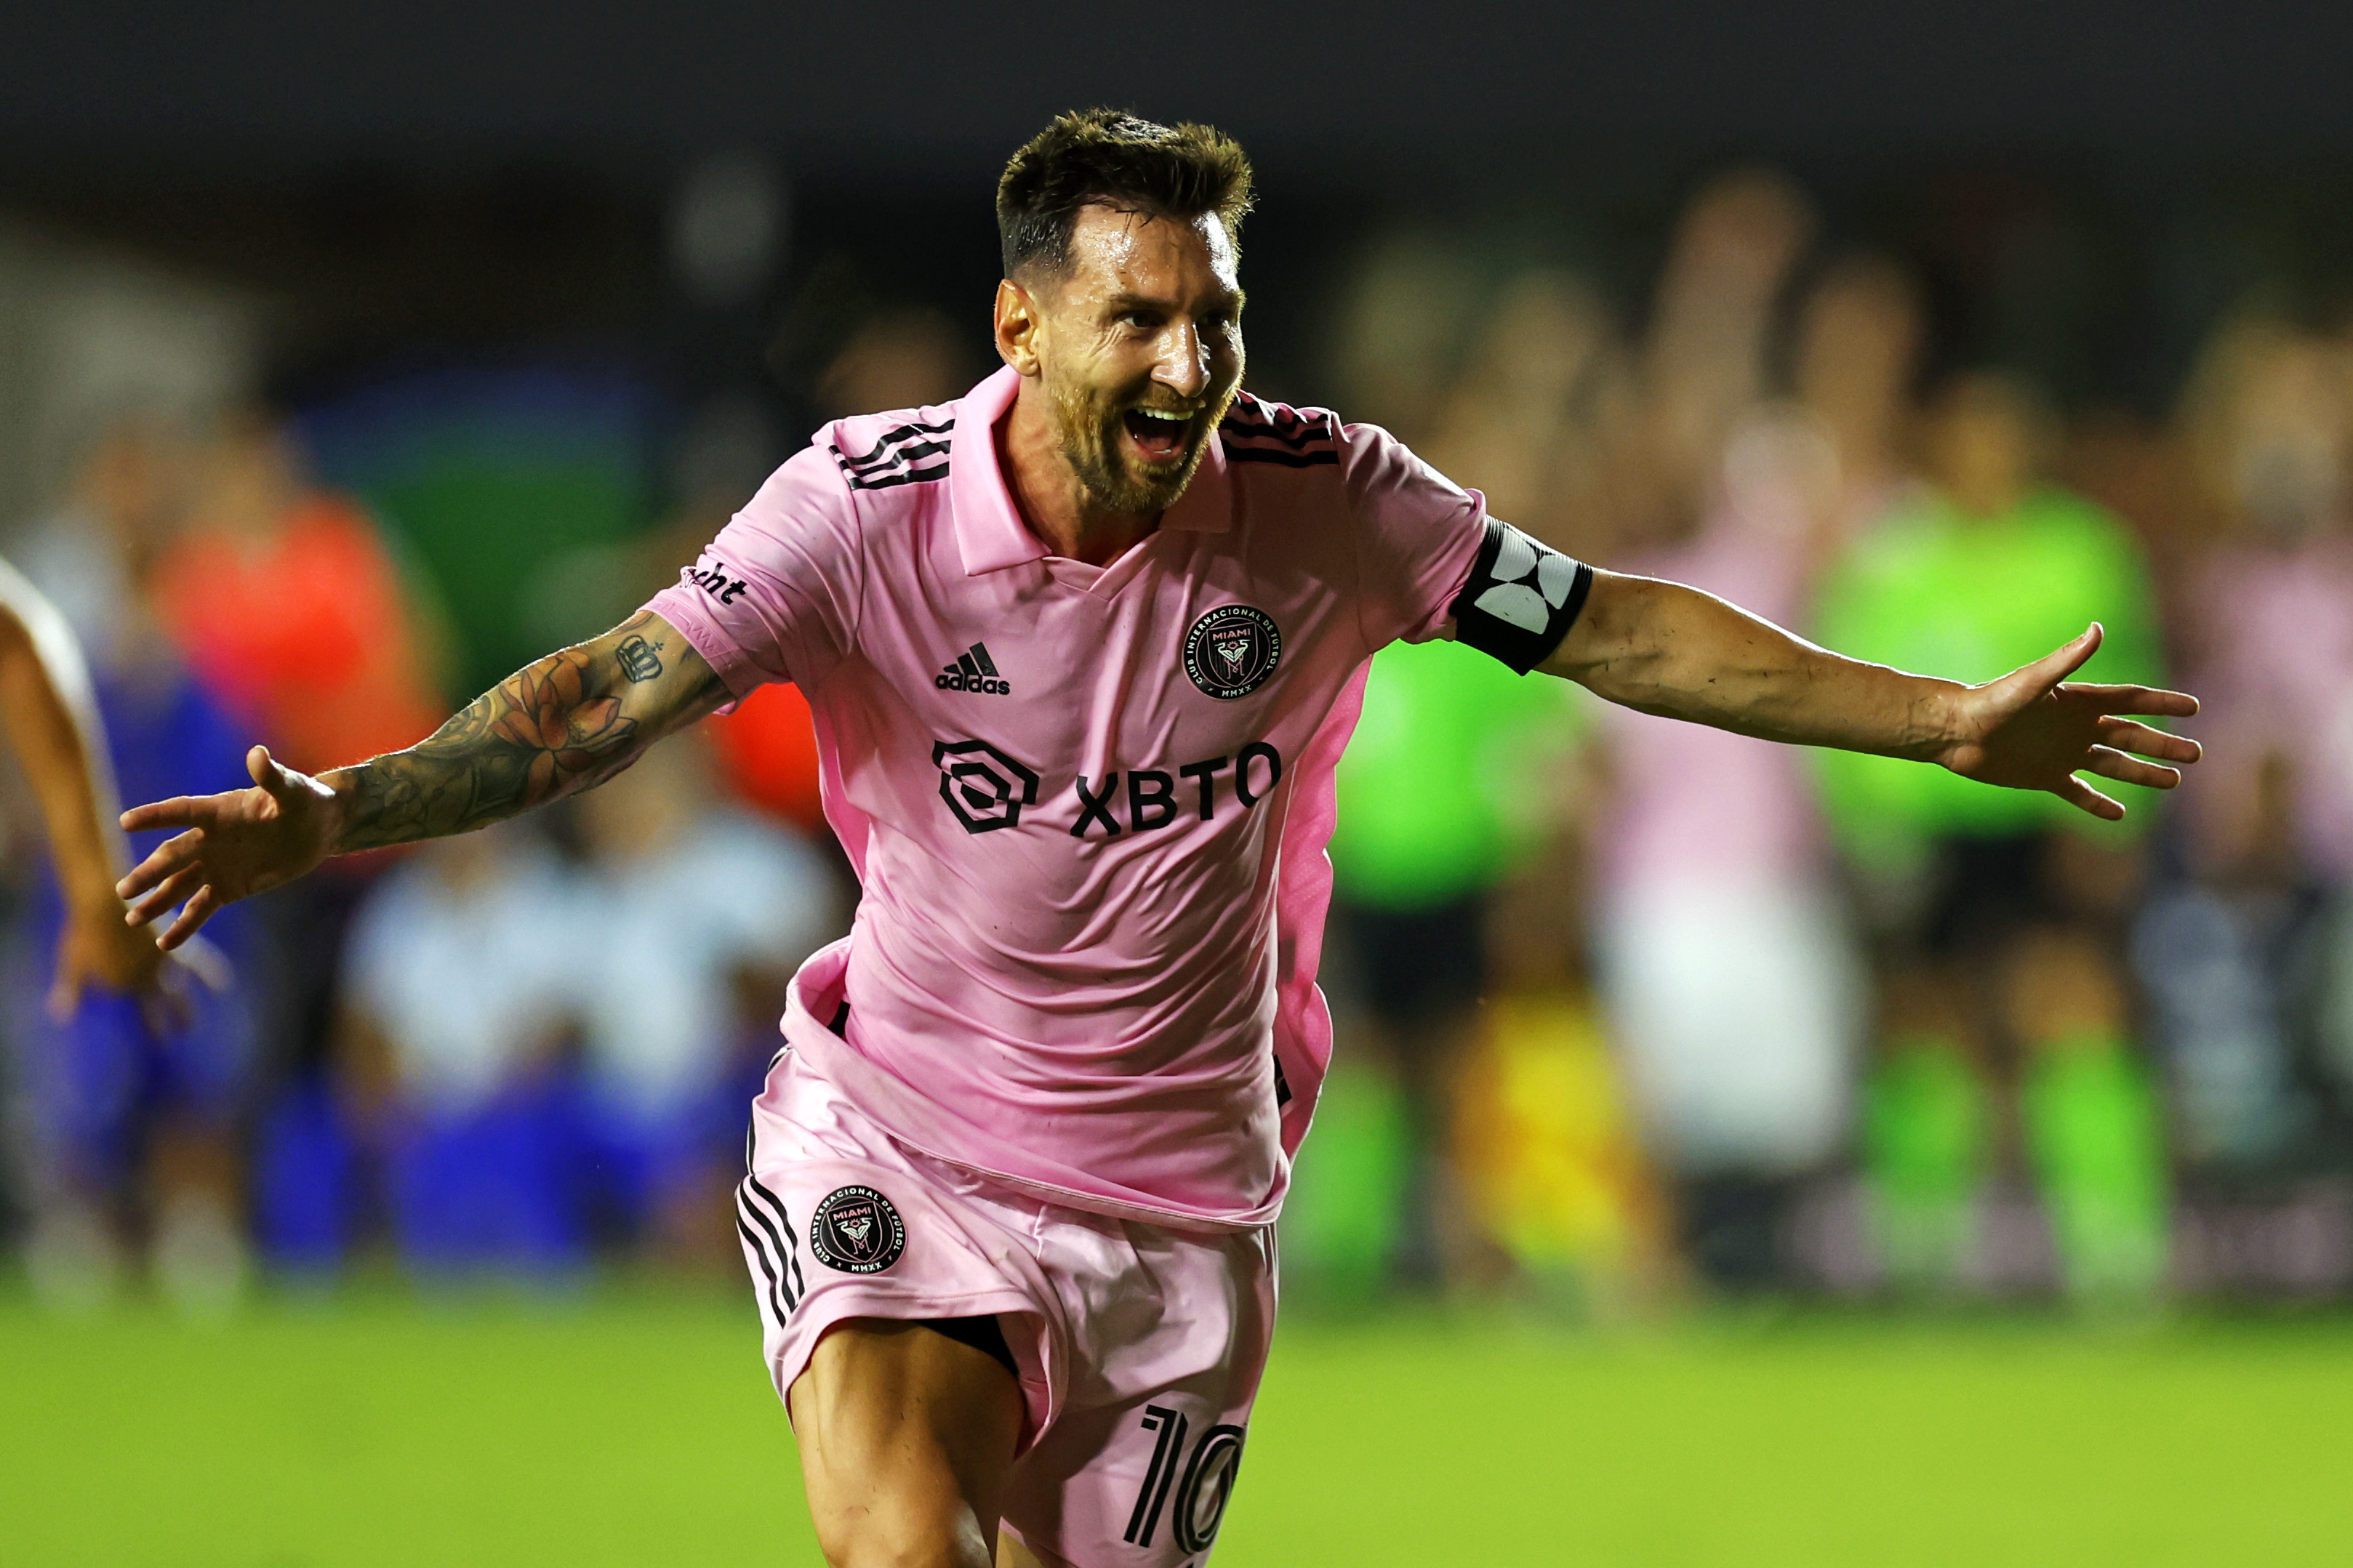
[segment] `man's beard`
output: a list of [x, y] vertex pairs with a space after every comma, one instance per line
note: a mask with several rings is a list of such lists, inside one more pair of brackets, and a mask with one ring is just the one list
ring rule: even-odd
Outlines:
[[1142, 469], [1129, 461], [1120, 440], [1128, 404], [1106, 407], [1090, 403], [1081, 392], [1058, 390], [1054, 393], [1059, 447], [1092, 501], [1107, 510], [1126, 515], [1152, 515], [1165, 510], [1184, 494], [1206, 451], [1208, 440], [1235, 394], [1230, 388], [1222, 393], [1214, 407], [1194, 416], [1186, 427], [1187, 450], [1180, 465], [1156, 470]]

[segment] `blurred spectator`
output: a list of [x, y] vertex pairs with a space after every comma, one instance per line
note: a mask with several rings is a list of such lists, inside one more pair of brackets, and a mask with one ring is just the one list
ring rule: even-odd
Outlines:
[[[1486, 975], [1483, 936], [1488, 891], [1556, 828], [1555, 776], [1580, 726], [1574, 691], [1556, 681], [1523, 678], [1451, 642], [1394, 646], [1375, 656], [1366, 681], [1363, 716], [1339, 769], [1339, 822], [1329, 848], [1335, 872], [1335, 932], [1351, 959], [1361, 1013], [1343, 1072], [1371, 1075], [1341, 1093], [1362, 1102], [1361, 1136], [1403, 1135], [1405, 1145], [1393, 1158], [1333, 1152], [1330, 1159], [1395, 1178], [1387, 1188], [1355, 1190], [1367, 1215], [1356, 1224], [1314, 1218], [1315, 1204], [1344, 1202], [1337, 1190], [1320, 1197], [1311, 1171], [1302, 1223], [1333, 1225], [1411, 1279], [1459, 1273], [1475, 1239], [1448, 1153], [1461, 1064]], [[1315, 1246], [1302, 1234], [1302, 1264], [1315, 1268]], [[1362, 1275], [1375, 1260], [1359, 1255], [1346, 1267]], [[1377, 1109], [1394, 1096], [1395, 1112]]]
[[1634, 540], [1683, 538], [1712, 504], [1724, 455], [1735, 426], [1761, 400], [1767, 386], [1767, 353], [1778, 300], [1814, 229], [1814, 215], [1803, 194], [1778, 171], [1749, 168], [1719, 177], [1702, 189], [1682, 213], [1658, 287], [1641, 358], [1642, 474], [1641, 490], [1628, 498], [1639, 510], [1629, 521]]
[[2326, 1015], [2331, 966], [2312, 954], [2327, 944], [2353, 882], [2353, 536], [2348, 536], [2348, 444], [2353, 444], [2353, 355], [2343, 343], [2261, 318], [2245, 318], [2218, 332], [2184, 397], [2183, 426], [2211, 532], [2189, 569], [2183, 634], [2211, 758], [2181, 792], [2184, 872], [2154, 899], [2137, 929], [2137, 954], [2175, 1081], [2184, 1153], [2194, 1161], [2247, 1173], [2291, 1160], [2316, 1129], [2316, 1109], [2300, 1070], [2327, 1064], [2300, 1062], [2316, 1015]]
[[152, 411], [135, 409], [109, 421], [97, 434], [59, 504], [30, 523], [12, 552], [27, 578], [58, 608], [94, 667], [113, 666], [135, 634], [153, 635], [153, 616], [142, 606], [140, 581], [180, 523], [190, 500], [197, 447], [181, 422]]
[[2031, 931], [2017, 945], [2003, 986], [2009, 1034], [2029, 1052], [2019, 1094], [2027, 1164], [2041, 1197], [2068, 1292], [2082, 1303], [2129, 1307], [2147, 1299], [2162, 1279], [2167, 1267], [2170, 1196], [2165, 1135], [2154, 1082], [2130, 1041], [2126, 994], [2110, 944], [2093, 931]]
[[1418, 449], [1439, 470], [1482, 489], [1491, 510], [1580, 558], [1603, 558], [1613, 546], [1634, 410], [1631, 368], [1613, 324], [1582, 279], [1556, 270], [1539, 268], [1509, 279], [1472, 345], [1462, 375], [1444, 401], [1430, 437]]
[[[1799, 1182], [1842, 1147], [1858, 975], [1800, 759], [1783, 747], [1613, 709], [1604, 715], [1612, 799], [1597, 822], [1598, 930], [1602, 984], [1658, 1161], [1674, 1175], [1685, 1243], [1703, 1275], [1718, 1286], [1752, 1289], [1781, 1281], [1784, 1220]], [[1782, 623], [1802, 623], [1839, 516], [1838, 456], [1813, 419], [1764, 401], [1773, 311], [1812, 224], [1803, 199], [1777, 175], [1744, 172], [1703, 189], [1684, 216], [1662, 283], [1644, 367], [1652, 513], [1648, 544], [1613, 564], [1691, 583]]]
[[1821, 426], [1837, 459], [1837, 491], [1831, 524], [1820, 541], [1828, 549], [1840, 546], [1898, 505], [1915, 481], [1906, 448], [1911, 433], [1913, 386], [1926, 331], [1917, 286], [1906, 272], [1888, 258], [1863, 254], [1842, 258], [1828, 268], [1808, 294], [1799, 321], [1792, 376], [1795, 397]]
[[[2113, 516], [2041, 479], [2052, 435], [2051, 413], [2021, 384], [1995, 374], [1960, 377], [1946, 390], [1930, 421], [1929, 457], [1936, 484], [1847, 550], [1825, 591], [1818, 623], [1827, 641], [1844, 651], [1908, 668], [1949, 670], [1958, 679], [1987, 679], [2043, 654], [2097, 618], [2106, 637], [2081, 678], [2094, 680], [2155, 681], [2161, 674], [2154, 597], [2137, 543]], [[2042, 836], [2050, 826], [2083, 827], [2091, 821], [2049, 795], [1988, 789], [1940, 770], [1845, 752], [1822, 754], [1821, 773], [1842, 846], [1875, 872], [1923, 869], [1917, 858], [1938, 841]], [[2125, 842], [2147, 826], [2151, 814], [2139, 808], [2124, 829], [2093, 832], [2100, 842]], [[2136, 808], [2154, 804], [2152, 793], [2117, 786]]]
[[[1359, 259], [1341, 294], [1330, 340], [1335, 353], [1331, 372], [1344, 415], [1353, 421], [1380, 425], [1416, 447], [1435, 435], [1447, 395], [1457, 383], [1461, 359], [1481, 307], [1482, 285], [1467, 235], [1421, 231], [1398, 232], [1382, 239]], [[1480, 484], [1475, 475], [1463, 475], [1461, 483]]]
[[[407, 745], [431, 731], [447, 713], [427, 674], [415, 601], [372, 517], [349, 497], [321, 488], [306, 471], [289, 428], [251, 408], [223, 416], [194, 459], [186, 515], [154, 561], [153, 595], [163, 624], [204, 685], [235, 717], [243, 746], [264, 742], [290, 766], [315, 773]], [[269, 895], [254, 906], [277, 969], [260, 1023], [265, 1058], [257, 1091], [268, 1163], [285, 1157], [277, 1142], [321, 1094], [344, 926], [382, 857], [331, 861], [332, 871]], [[243, 784], [241, 762], [183, 790], [195, 793]]]
[[[508, 824], [435, 844], [378, 879], [350, 926], [342, 1069], [356, 1135], [383, 1159], [393, 1232], [402, 1258], [424, 1276], [442, 1278], [516, 1269], [546, 1278], [585, 1261], [586, 1242], [569, 1183], [571, 1143], [560, 1049], [578, 1021], [573, 998], [584, 972], [609, 956], [606, 944], [582, 950], [561, 863], [529, 825]], [[306, 1198], [299, 1184], [264, 1197], [298, 1215]], [[301, 1171], [290, 1162], [284, 1176], [296, 1184]]]
[[[2004, 1163], [1989, 1135], [2003, 1121], [1972, 1106], [1980, 1092], [2019, 1093], [2022, 1162], [2040, 1188], [2068, 1285], [2091, 1296], [2146, 1294], [2158, 1284], [2164, 1251], [2165, 1148], [2130, 1037], [2118, 949], [2138, 877], [2137, 839], [2152, 818], [2152, 792], [2113, 787], [2135, 810], [2126, 825], [2105, 827], [2047, 795], [1984, 789], [1940, 771], [1873, 757], [1823, 752], [1819, 764], [1832, 822], [1880, 937], [1882, 1063], [1872, 1087], [1867, 1158], [1888, 1253], [1925, 1285], [1961, 1277], [1973, 1242], [1966, 1211], [1983, 1174]], [[2041, 656], [2098, 618], [2108, 635], [2084, 679], [2159, 682], [2154, 595], [2136, 543], [2111, 515], [2040, 479], [2051, 421], [2031, 392], [2008, 378], [1980, 373], [1956, 380], [1933, 409], [1928, 446], [1936, 489], [1911, 501], [1851, 546], [1824, 591], [1819, 624], [1824, 641], [1853, 656], [1983, 681]]]
[[1454, 1140], [1469, 1206], [1502, 1254], [1540, 1298], [1563, 1296], [1603, 1317], [1637, 1310], [1657, 1299], [1668, 1281], [1672, 1248], [1669, 1214], [1641, 1142], [1639, 1127], [1586, 970], [1585, 934], [1576, 915], [1582, 881], [1571, 854], [1555, 854], [1526, 868], [1499, 890], [1487, 924], [1492, 987], [1457, 1100]]
[[1415, 1176], [1416, 1131], [1395, 1079], [1383, 1065], [1356, 1051], [1346, 1036], [1348, 1003], [1335, 999], [1337, 1048], [1317, 1103], [1314, 1154], [1298, 1162], [1281, 1219], [1285, 1288], [1297, 1299], [1330, 1305], [1357, 1306], [1375, 1300], [1394, 1282], [1398, 1265], [1405, 1213]]
[[[1604, 988], [1659, 1161], [1675, 1174], [1684, 1237], [1702, 1273], [1720, 1286], [1754, 1289], [1782, 1279], [1781, 1233], [1799, 1183], [1841, 1150], [1858, 1032], [1861, 975], [1800, 755], [1752, 739], [1612, 709], [1603, 725], [1614, 789], [1597, 826], [1599, 937]], [[1734, 436], [1706, 526], [1683, 547], [1626, 563], [1718, 593], [1778, 621], [1803, 621], [1836, 477], [1831, 451], [1814, 426], [1787, 411], [1761, 410]]]
[[736, 1249], [724, 1189], [739, 1175], [745, 1110], [776, 1049], [786, 982], [802, 959], [842, 930], [829, 864], [800, 837], [713, 802], [708, 757], [697, 733], [674, 738], [580, 801], [587, 858], [571, 882], [565, 977], [582, 1028], [582, 1125], [593, 1165], [592, 1194], [631, 1237], [670, 1261], [733, 1264]]
[[[238, 1134], [254, 1054], [250, 994], [260, 965], [248, 910], [229, 909], [206, 930], [209, 947], [240, 977], [234, 985], [189, 992], [184, 1019], [122, 995], [89, 996], [68, 1019], [50, 1017], [39, 1002], [49, 984], [45, 960], [66, 913], [58, 887], [49, 880], [27, 911], [31, 940], [15, 943], [6, 988], [26, 1056], [37, 1124], [36, 1231], [30, 1256], [37, 1285], [58, 1299], [93, 1300], [113, 1289], [133, 1257], [144, 1253], [166, 1298], [192, 1310], [216, 1310], [236, 1300], [247, 1271]], [[116, 787], [132, 802], [208, 791], [242, 773], [243, 737], [177, 658], [152, 613], [158, 549], [175, 517], [186, 449], [179, 432], [163, 421], [132, 416], [114, 423], [93, 446], [65, 507], [29, 531], [29, 563], [58, 584], [90, 637], [92, 689]], [[143, 857], [157, 837], [142, 834], [130, 853]]]
[[202, 459], [190, 517], [156, 567], [155, 595], [159, 615], [202, 679], [291, 766], [313, 773], [407, 745], [429, 732], [445, 715], [421, 664], [416, 616], [398, 573], [368, 517], [348, 500], [313, 488], [302, 476], [285, 431], [255, 414], [229, 417]]

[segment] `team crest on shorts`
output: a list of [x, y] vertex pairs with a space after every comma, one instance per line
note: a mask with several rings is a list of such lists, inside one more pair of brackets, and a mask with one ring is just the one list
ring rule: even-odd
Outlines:
[[904, 1249], [905, 1233], [900, 1215], [889, 1199], [871, 1187], [849, 1184], [833, 1191], [817, 1205], [810, 1227], [810, 1244], [818, 1261], [839, 1271], [866, 1276], [881, 1272], [897, 1261]]
[[1184, 645], [1184, 667], [1192, 682], [1204, 693], [1220, 700], [1239, 699], [1259, 689], [1274, 671], [1282, 653], [1282, 638], [1274, 619], [1261, 610], [1243, 605], [1229, 605], [1206, 613], [1192, 625]]

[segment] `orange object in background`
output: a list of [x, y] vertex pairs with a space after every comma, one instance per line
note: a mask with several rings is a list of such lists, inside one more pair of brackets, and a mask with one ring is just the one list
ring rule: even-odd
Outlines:
[[266, 531], [194, 528], [173, 544], [158, 564], [153, 588], [157, 613], [203, 682], [292, 766], [313, 773], [410, 745], [432, 731], [447, 712], [424, 676], [405, 594], [393, 561], [364, 514], [343, 498], [314, 492], [296, 498]]
[[821, 842], [830, 835], [821, 812], [818, 752], [809, 706], [796, 685], [773, 684], [760, 687], [738, 704], [733, 714], [710, 720], [706, 726], [728, 785], [744, 802], [786, 821]]

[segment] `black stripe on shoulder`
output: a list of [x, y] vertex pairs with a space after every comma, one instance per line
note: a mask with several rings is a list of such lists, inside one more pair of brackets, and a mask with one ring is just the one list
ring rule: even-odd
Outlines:
[[878, 454], [886, 447], [921, 436], [944, 436], [953, 432], [955, 419], [951, 417], [934, 424], [913, 422], [894, 426], [885, 432], [864, 457], [855, 460], [862, 461]]
[[1298, 411], [1269, 405], [1255, 399], [1237, 400], [1221, 424], [1221, 435], [1230, 439], [1270, 440], [1297, 451], [1336, 445], [1336, 435], [1330, 415], [1302, 416]]
[[827, 447], [848, 479], [856, 487], [861, 480], [877, 479], [908, 468], [925, 458], [947, 453], [955, 421], [952, 417], [935, 424], [913, 423], [896, 426], [884, 433], [865, 453], [852, 455], [835, 444]]
[[926, 440], [911, 439], [880, 445], [863, 457], [843, 457], [844, 466], [863, 474], [917, 461], [925, 457], [948, 452], [950, 444], [946, 438]]
[[867, 478], [853, 474], [845, 475], [848, 484], [851, 489], [876, 490], [944, 479], [949, 476], [949, 466], [944, 461], [927, 467], [884, 474], [878, 477]]
[[1292, 468], [1340, 465], [1340, 456], [1336, 449], [1326, 447], [1304, 450], [1290, 449], [1279, 447], [1242, 447], [1229, 440], [1222, 443], [1226, 458], [1230, 462], [1253, 462], [1271, 463]]
[[920, 442], [902, 447], [885, 458], [850, 460], [835, 448], [830, 448], [848, 485], [852, 489], [874, 489], [944, 478], [948, 470], [948, 442]]
[[944, 458], [949, 449], [946, 442], [918, 443], [902, 448], [887, 458], [864, 462], [846, 461], [841, 465], [846, 478], [855, 483], [877, 480], [904, 472], [931, 459]]

